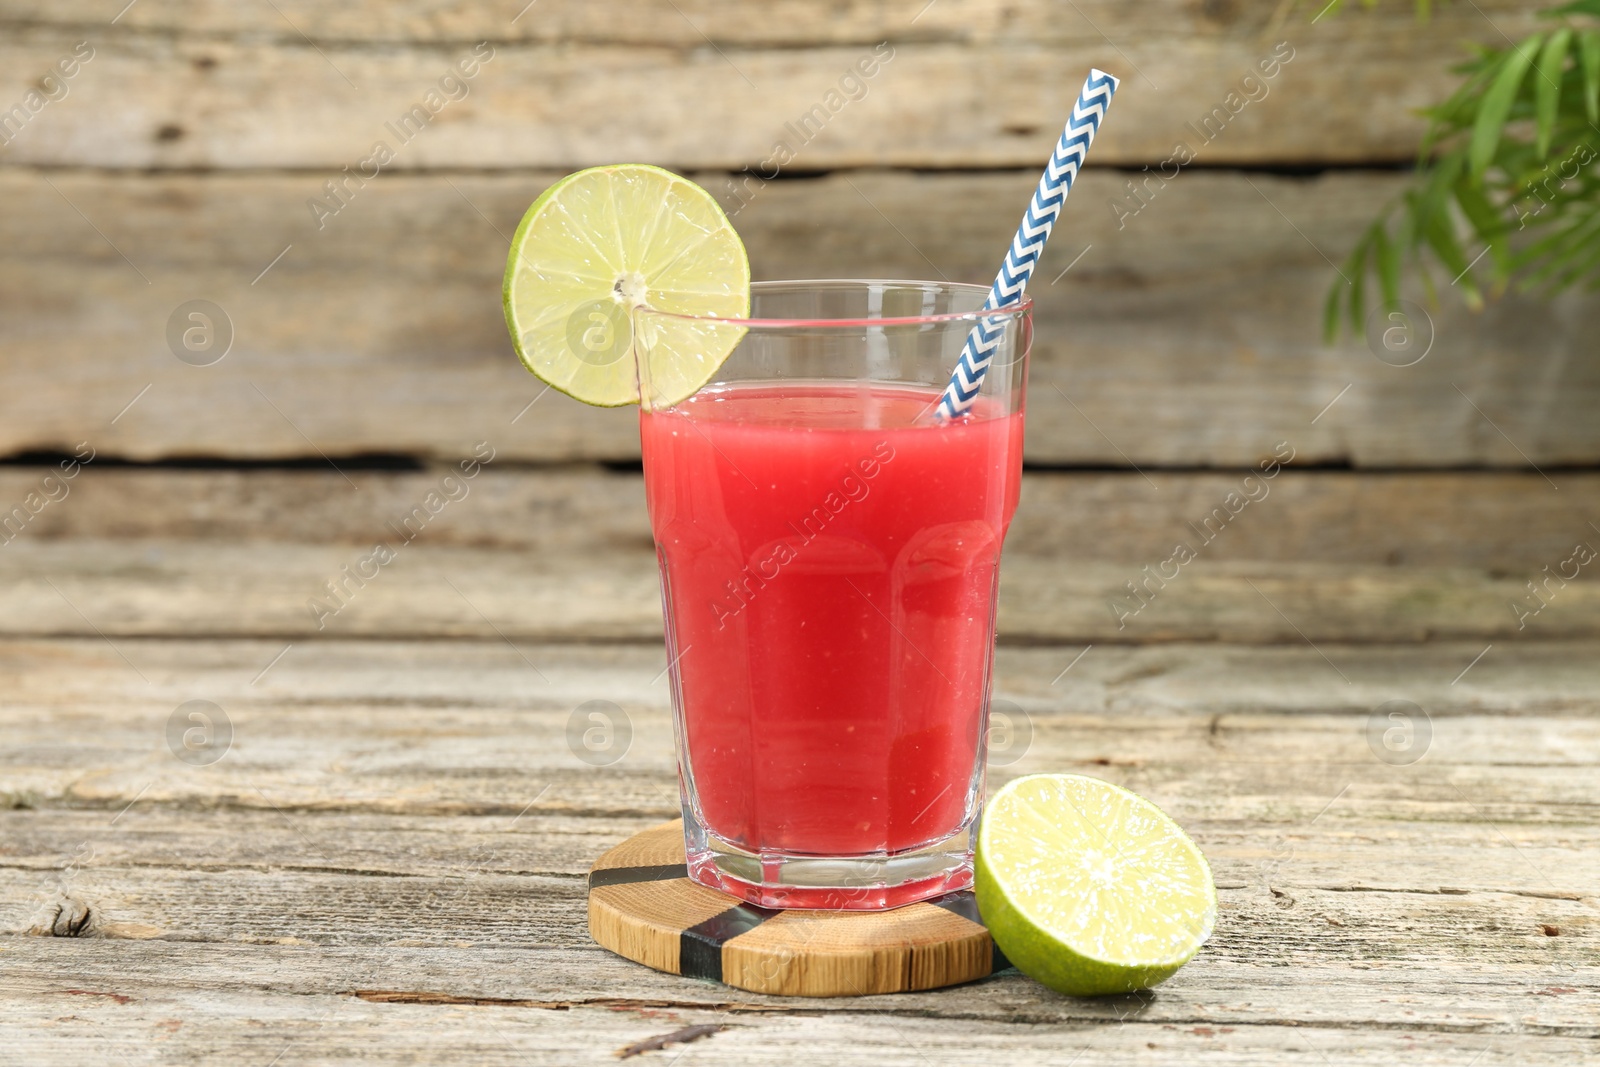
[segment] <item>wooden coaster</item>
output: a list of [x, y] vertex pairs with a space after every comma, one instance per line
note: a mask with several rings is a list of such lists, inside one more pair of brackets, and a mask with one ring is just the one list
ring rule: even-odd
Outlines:
[[879, 913], [762, 909], [688, 879], [681, 819], [643, 831], [607, 852], [596, 862], [589, 875], [589, 929], [594, 941], [623, 957], [669, 973], [712, 979], [749, 992], [816, 997], [859, 995], [931, 989], [975, 980], [1008, 966], [979, 919], [972, 892], [961, 892]]

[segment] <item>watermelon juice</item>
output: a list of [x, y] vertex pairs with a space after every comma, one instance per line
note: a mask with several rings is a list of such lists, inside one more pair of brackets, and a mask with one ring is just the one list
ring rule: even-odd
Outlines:
[[994, 636], [994, 606], [1001, 547], [1018, 498], [1024, 415], [986, 399], [949, 426], [928, 422], [938, 389], [873, 383], [789, 381], [716, 385], [671, 408], [641, 414], [641, 432], [648, 506], [661, 565], [686, 811], [713, 838], [756, 856], [894, 856], [941, 842], [969, 828], [982, 799], [984, 739]]

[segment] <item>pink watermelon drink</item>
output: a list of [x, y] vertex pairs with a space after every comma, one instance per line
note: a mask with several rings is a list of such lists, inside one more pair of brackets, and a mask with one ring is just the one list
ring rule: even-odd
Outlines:
[[1023, 412], [985, 401], [955, 424], [933, 425], [924, 417], [939, 397], [934, 387], [795, 381], [716, 385], [667, 410], [642, 413], [641, 430], [648, 504], [662, 565], [686, 796], [709, 837], [759, 856], [894, 856], [944, 841], [970, 824], [982, 794], [982, 755], [994, 629], [995, 592], [1002, 542], [1018, 499]]

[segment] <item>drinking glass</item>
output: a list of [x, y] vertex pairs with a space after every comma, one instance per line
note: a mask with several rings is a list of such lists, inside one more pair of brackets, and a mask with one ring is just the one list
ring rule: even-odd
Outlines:
[[[647, 499], [660, 567], [688, 868], [693, 879], [762, 907], [883, 910], [970, 887], [974, 836], [982, 800], [999, 560], [1019, 490], [1031, 300], [980, 314], [987, 289], [943, 282], [830, 280], [756, 283], [750, 319], [694, 318], [641, 309], [633, 322], [642, 396], [641, 433]], [[944, 423], [935, 416], [937, 400], [973, 326], [981, 318], [1004, 328], [979, 396], [968, 414]], [[670, 341], [677, 360], [696, 336], [708, 353], [733, 352], [694, 396], [671, 403], [651, 391], [651, 350]]]

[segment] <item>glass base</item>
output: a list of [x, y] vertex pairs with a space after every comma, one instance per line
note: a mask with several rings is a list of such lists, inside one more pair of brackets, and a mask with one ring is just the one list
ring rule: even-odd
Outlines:
[[881, 911], [972, 888], [977, 813], [950, 837], [911, 850], [843, 856], [822, 856], [770, 850], [752, 852], [718, 839], [686, 811], [684, 821], [688, 871], [691, 880], [764, 908], [788, 909]]

